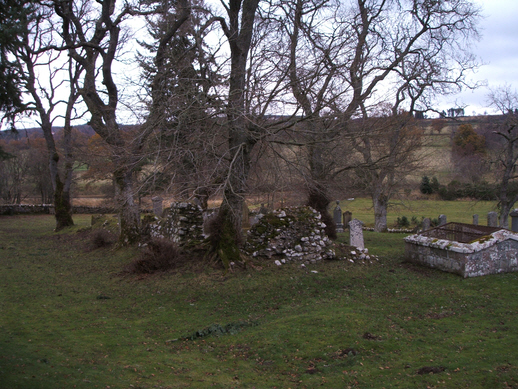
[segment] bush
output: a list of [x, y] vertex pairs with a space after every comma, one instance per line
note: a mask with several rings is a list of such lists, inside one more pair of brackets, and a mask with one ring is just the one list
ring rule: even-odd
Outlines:
[[430, 184], [431, 190], [432, 188], [432, 193], [438, 193], [440, 186], [438, 179], [434, 176], [431, 181]]
[[433, 192], [432, 186], [431, 186], [429, 178], [427, 176], [423, 176], [420, 185], [420, 190], [422, 194], [432, 194]]
[[497, 187], [484, 181], [478, 182], [473, 184], [469, 183], [460, 183], [459, 181], [453, 180], [445, 187], [441, 186], [438, 192], [442, 200], [455, 200], [459, 198], [471, 198], [479, 200], [484, 200], [491, 201], [497, 199]]
[[408, 228], [410, 225], [410, 223], [407, 217], [405, 216], [401, 216], [403, 217], [398, 217], [396, 222], [396, 226], [399, 228]]
[[149, 274], [166, 271], [179, 267], [181, 265], [186, 263], [187, 259], [186, 257], [174, 242], [163, 239], [152, 239], [144, 248], [138, 258], [131, 263], [126, 269], [127, 273], [138, 274]]

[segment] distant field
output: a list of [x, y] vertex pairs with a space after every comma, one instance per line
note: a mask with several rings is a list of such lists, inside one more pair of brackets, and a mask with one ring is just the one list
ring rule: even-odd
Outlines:
[[[496, 211], [496, 202], [459, 200], [453, 201], [431, 200], [409, 200], [392, 205], [389, 209], [387, 220], [390, 229], [399, 217], [405, 216], [410, 220], [413, 215], [419, 219], [426, 217], [431, 218], [436, 218], [441, 214], [447, 215], [447, 221], [466, 223], [472, 223], [472, 218], [473, 214], [479, 214], [479, 224], [485, 225], [487, 220], [487, 213], [491, 211]], [[354, 217], [362, 221], [369, 226], [374, 226], [374, 216], [371, 199], [359, 198], [352, 201], [342, 200], [340, 206], [343, 211], [351, 211]]]

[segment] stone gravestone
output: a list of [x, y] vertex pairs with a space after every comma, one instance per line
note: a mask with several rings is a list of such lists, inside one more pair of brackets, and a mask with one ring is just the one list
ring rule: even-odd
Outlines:
[[362, 228], [363, 224], [360, 220], [356, 219], [354, 219], [349, 222], [350, 236], [350, 246], [356, 247], [363, 250], [365, 247], [364, 245], [363, 232]]
[[349, 227], [349, 223], [352, 219], [352, 212], [349, 211], [345, 211], [343, 214], [343, 228], [347, 228]]
[[490, 227], [497, 227], [498, 225], [498, 217], [496, 212], [489, 212], [487, 215], [487, 225]]
[[153, 198], [152, 196], [153, 210], [154, 214], [159, 217], [162, 217], [163, 209], [163, 200], [162, 198], [158, 196], [154, 196]]
[[478, 214], [474, 214], [473, 217], [473, 223], [471, 224], [475, 225], [478, 225], [479, 221], [479, 216]]
[[425, 231], [431, 228], [431, 222], [430, 218], [424, 218], [422, 224], [422, 230]]
[[511, 230], [514, 232], [518, 232], [518, 209], [514, 209], [509, 215], [511, 216]]
[[439, 214], [438, 223], [439, 221], [439, 226], [445, 225], [447, 223], [447, 219], [446, 215], [442, 214], [440, 216]]
[[251, 226], [250, 224], [249, 213], [249, 209], [246, 203], [244, 201], [243, 204], [242, 222], [242, 226], [245, 228], [249, 228]]
[[265, 215], [268, 214], [268, 210], [263, 203], [262, 205], [261, 203], [260, 211], [259, 209], [259, 214]]
[[335, 222], [336, 226], [336, 232], [342, 232], [344, 231], [342, 221], [342, 211], [339, 205], [340, 202], [337, 199], [336, 204], [337, 204], [334, 210], [333, 215], [333, 221]]

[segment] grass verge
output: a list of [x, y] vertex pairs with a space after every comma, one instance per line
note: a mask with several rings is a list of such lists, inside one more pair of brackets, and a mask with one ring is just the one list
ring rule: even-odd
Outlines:
[[[80, 229], [89, 223], [89, 218], [75, 215], [76, 228], [60, 234], [51, 233], [54, 221], [50, 216], [0, 217], [0, 380], [3, 388], [293, 388], [518, 388], [518, 274], [506, 274], [469, 279], [402, 263], [403, 246], [401, 234], [365, 233], [366, 244], [371, 253], [380, 255], [380, 261], [366, 266], [342, 262], [324, 262], [302, 268], [295, 263], [277, 267], [269, 260], [261, 264], [261, 269], [226, 273], [214, 270], [141, 276], [118, 276], [119, 271], [138, 254], [130, 249], [91, 248], [88, 234]], [[201, 335], [189, 340], [182, 339], [198, 331]]]

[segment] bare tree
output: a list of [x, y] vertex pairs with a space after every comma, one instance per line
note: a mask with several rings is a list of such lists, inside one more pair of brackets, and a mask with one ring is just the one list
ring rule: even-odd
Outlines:
[[[371, 159], [349, 159], [346, 166], [331, 157], [340, 140], [352, 138], [357, 130], [356, 119], [361, 118], [370, 123], [371, 108], [384, 102], [391, 107], [391, 115], [401, 123], [401, 112], [425, 111], [431, 109], [434, 95], [455, 91], [465, 86], [465, 74], [476, 65], [468, 49], [470, 39], [476, 38], [476, 21], [479, 13], [470, 1], [462, 0], [451, 2], [411, 1], [371, 1], [357, 0], [344, 2], [287, 0], [273, 3], [265, 15], [271, 25], [269, 41], [275, 41], [279, 51], [279, 67], [284, 67], [286, 73], [278, 72], [278, 79], [286, 83], [292, 94], [285, 101], [301, 119], [294, 127], [293, 145], [305, 145], [307, 157], [299, 160], [307, 165], [307, 174], [303, 174], [308, 194], [308, 202], [325, 215], [330, 198], [330, 185], [332, 179], [344, 171], [366, 167], [374, 170]], [[394, 151], [404, 140], [400, 137], [408, 135], [409, 131], [391, 131], [392, 126], [379, 124], [377, 128], [363, 134], [379, 134], [379, 129], [385, 129], [395, 137], [391, 141]], [[402, 162], [390, 151], [382, 160], [401, 166]], [[375, 212], [381, 215], [386, 212], [389, 196], [385, 200], [376, 202], [386, 210]], [[379, 222], [380, 229], [386, 228], [386, 222]], [[415, 143], [412, 135], [408, 143]], [[375, 175], [369, 175], [376, 181]]]
[[[114, 76], [114, 65], [118, 52], [123, 44], [122, 25], [128, 16], [154, 13], [155, 9], [141, 11], [134, 5], [127, 3], [119, 6], [115, 0], [108, 0], [101, 3], [85, 0], [81, 1], [54, 1], [55, 12], [61, 17], [63, 29], [62, 33], [68, 47], [68, 53], [84, 71], [79, 92], [89, 111], [91, 118], [89, 123], [110, 148], [110, 158], [114, 166], [113, 177], [116, 189], [116, 201], [119, 210], [120, 226], [119, 244], [132, 244], [140, 239], [140, 214], [138, 205], [135, 201], [136, 193], [134, 185], [135, 172], [140, 168], [144, 157], [142, 151], [149, 134], [153, 131], [155, 116], [153, 111], [148, 122], [132, 139], [126, 138], [117, 117], [119, 102], [119, 89]], [[165, 46], [189, 15], [188, 1], [182, 1], [180, 14], [160, 43], [156, 59], [158, 66], [163, 59]]]
[[[19, 87], [25, 95], [25, 102], [23, 107], [15, 112], [18, 114], [25, 113], [36, 114], [47, 145], [50, 176], [53, 193], [53, 202], [55, 209], [56, 231], [73, 224], [70, 197], [70, 189], [72, 181], [73, 163], [70, 147], [71, 122], [75, 113], [74, 106], [79, 96], [75, 88], [75, 84], [80, 74], [81, 70], [62, 54], [64, 50], [63, 45], [54, 27], [55, 19], [52, 13], [52, 9], [44, 5], [31, 5], [32, 13], [21, 18], [20, 22], [24, 27], [20, 42], [11, 53], [14, 58], [12, 66], [16, 66], [19, 79]], [[57, 147], [53, 132], [53, 122], [62, 116], [58, 114], [60, 105], [65, 107], [64, 150], [64, 159]], [[65, 101], [59, 97], [68, 88], [68, 97]]]
[[220, 223], [217, 236], [212, 234], [213, 249], [225, 265], [231, 262], [241, 260], [238, 246], [242, 236], [242, 216], [244, 199], [251, 160], [252, 150], [257, 141], [253, 121], [246, 111], [245, 96], [247, 73], [247, 62], [251, 46], [259, 0], [233, 0], [226, 3], [222, 2], [227, 17], [219, 16], [214, 18], [221, 26], [230, 48], [230, 68], [228, 82], [228, 94], [225, 125], [227, 133], [228, 151], [227, 159], [228, 163], [228, 169], [223, 184], [223, 202], [220, 208], [218, 219]]
[[[357, 179], [357, 184], [371, 196], [373, 204], [375, 219], [375, 231], [382, 232], [387, 231], [387, 211], [390, 200], [398, 190], [404, 186], [407, 176], [419, 168], [422, 160], [423, 132], [411, 115], [405, 112], [395, 115], [389, 110], [384, 112], [377, 111], [372, 115], [364, 115], [364, 117], [349, 125], [348, 139], [356, 153], [357, 158], [353, 170]], [[356, 158], [353, 153], [352, 159]]]
[[218, 117], [223, 110], [223, 103], [217, 89], [222, 87], [220, 79], [219, 66], [215, 59], [218, 49], [217, 45], [207, 46], [206, 37], [215, 27], [209, 13], [203, 6], [203, 2], [197, 2], [191, 11], [191, 17], [183, 24], [177, 36], [167, 41], [162, 40], [170, 34], [170, 29], [179, 14], [179, 7], [188, 10], [187, 5], [180, 2], [174, 5], [161, 4], [164, 8], [160, 13], [147, 17], [151, 43], [141, 43], [153, 56], [141, 56], [141, 64], [146, 82], [149, 112], [145, 126], [149, 126], [152, 132], [146, 152], [154, 161], [152, 169], [141, 179], [145, 192], [165, 190], [174, 194], [176, 198], [189, 198], [196, 196], [205, 208], [209, 197], [218, 189], [222, 175], [222, 148], [223, 138]]
[[518, 93], [509, 85], [505, 85], [490, 91], [487, 97], [488, 102], [491, 106], [499, 111], [503, 116], [501, 121], [493, 132], [501, 138], [501, 145], [497, 154], [496, 162], [498, 170], [498, 182], [499, 186], [498, 190], [499, 222], [500, 226], [507, 228], [509, 214], [512, 208], [518, 199], [518, 191], [516, 187], [518, 175], [516, 173], [518, 157]]

